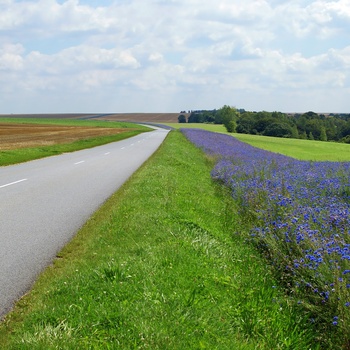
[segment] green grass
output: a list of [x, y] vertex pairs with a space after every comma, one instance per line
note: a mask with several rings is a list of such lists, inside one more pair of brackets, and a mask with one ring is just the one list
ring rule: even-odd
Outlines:
[[168, 126], [170, 126], [176, 129], [185, 128], [196, 128], [203, 129], [209, 131], [223, 133], [228, 134], [225, 127], [221, 124], [214, 124], [196, 123], [161, 123]]
[[102, 127], [121, 128], [126, 128], [125, 132], [114, 135], [104, 136], [89, 138], [69, 143], [27, 148], [21, 148], [13, 150], [6, 150], [0, 151], [0, 166], [9, 165], [60, 154], [67, 152], [71, 152], [87, 148], [89, 148], [124, 139], [134, 136], [142, 132], [149, 131], [149, 128], [139, 125], [130, 123], [118, 122], [112, 122], [94, 121], [90, 120], [86, 121], [82, 120], [76, 120], [44, 119], [26, 118], [28, 119], [1, 118], [0, 122], [25, 123], [54, 125], [77, 126]]
[[234, 133], [234, 134], [227, 133], [223, 125], [207, 124], [190, 124], [169, 123], [165, 124], [176, 128], [198, 128], [231, 135], [242, 141], [252, 145], [253, 146], [277, 153], [283, 154], [300, 160], [323, 161], [339, 161], [346, 162], [350, 161], [350, 145], [341, 143], [316, 141], [284, 138], [279, 138], [264, 136]]
[[350, 161], [350, 145], [342, 143], [316, 141], [296, 139], [282, 138], [242, 134], [233, 134], [237, 139], [263, 149], [274, 152], [283, 154], [300, 160], [323, 161], [337, 161], [346, 162]]
[[304, 316], [295, 311], [279, 291], [265, 263], [238, 233], [242, 228], [237, 225], [234, 202], [221, 186], [212, 182], [210, 175], [213, 162], [184, 138], [181, 133], [173, 130], [155, 154], [132, 178], [95, 213], [77, 235], [63, 250], [53, 264], [41, 276], [30, 293], [23, 298], [0, 326], [0, 349], [246, 349], [318, 349], [317, 334]]

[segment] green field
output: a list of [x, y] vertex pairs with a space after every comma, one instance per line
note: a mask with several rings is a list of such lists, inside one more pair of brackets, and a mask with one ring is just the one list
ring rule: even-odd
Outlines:
[[301, 160], [324, 161], [337, 161], [346, 162], [350, 161], [350, 145], [341, 143], [316, 141], [284, 138], [277, 138], [265, 136], [242, 134], [231, 134], [227, 133], [223, 125], [207, 124], [185, 124], [173, 123], [168, 125], [177, 128], [198, 128], [210, 131], [228, 134], [233, 136], [242, 141], [250, 144], [253, 146], [274, 152], [279, 153]]

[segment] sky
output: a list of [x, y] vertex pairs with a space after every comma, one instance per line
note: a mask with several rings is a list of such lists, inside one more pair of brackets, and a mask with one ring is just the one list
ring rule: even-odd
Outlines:
[[0, 114], [15, 113], [81, 113], [178, 112], [185, 110], [213, 109], [228, 105], [252, 111], [276, 111], [287, 112], [350, 113], [350, 0], [329, 1], [321, 0], [73, 0], [0, 0]]

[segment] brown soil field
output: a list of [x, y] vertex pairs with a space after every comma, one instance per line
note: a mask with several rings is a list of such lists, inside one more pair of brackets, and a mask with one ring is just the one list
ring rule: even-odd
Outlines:
[[[180, 113], [120, 113], [98, 114], [89, 113], [84, 114], [80, 113], [80, 114], [67, 113], [65, 114], [20, 114], [4, 115], [0, 115], [0, 117], [21, 118], [29, 118], [70, 119], [93, 119], [100, 120], [123, 121], [127, 122], [150, 123], [177, 123]], [[188, 117], [190, 114], [184, 114]]]
[[49, 125], [29, 124], [5, 123], [0, 123], [0, 150], [8, 150], [22, 148], [66, 143], [70, 143], [78, 140], [96, 137], [99, 136], [114, 135], [120, 133], [125, 132], [125, 129], [112, 128], [90, 127], [62, 126]]
[[[178, 123], [178, 117], [181, 113], [117, 113], [115, 114], [111, 114], [104, 117], [99, 118], [99, 120], [105, 120], [124, 121], [130, 122], [153, 123]], [[184, 114], [187, 116], [189, 114]]]

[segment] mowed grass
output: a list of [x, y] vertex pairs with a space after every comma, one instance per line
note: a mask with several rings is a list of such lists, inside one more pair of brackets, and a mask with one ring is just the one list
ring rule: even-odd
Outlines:
[[350, 145], [348, 144], [332, 142], [326, 142], [307, 140], [283, 138], [279, 138], [264, 136], [234, 133], [234, 134], [227, 133], [227, 132], [223, 125], [207, 124], [190, 124], [170, 123], [166, 124], [175, 128], [198, 128], [210, 131], [228, 134], [233, 136], [241, 141], [245, 142], [253, 146], [277, 153], [283, 154], [299, 160], [324, 161], [333, 161], [346, 162], [350, 161]]
[[237, 225], [235, 203], [220, 185], [213, 182], [209, 176], [214, 162], [196, 148], [178, 131], [172, 131], [160, 148], [129, 181], [96, 212], [46, 271], [39, 278], [32, 291], [21, 300], [0, 326], [0, 349], [238, 349], [318, 349], [317, 334], [307, 316], [296, 312], [280, 292], [266, 264], [239, 233], [245, 229]]
[[88, 120], [50, 119], [28, 118], [22, 119], [18, 118], [0, 118], [0, 123], [20, 123], [46, 125], [59, 125], [81, 127], [87, 126], [92, 127], [122, 128], [126, 131], [114, 135], [84, 138], [77, 141], [51, 145], [46, 145], [35, 147], [21, 148], [10, 150], [0, 150], [0, 166], [9, 165], [50, 156], [97, 146], [131, 137], [143, 132], [152, 130], [148, 128], [140, 125], [129, 123]]

